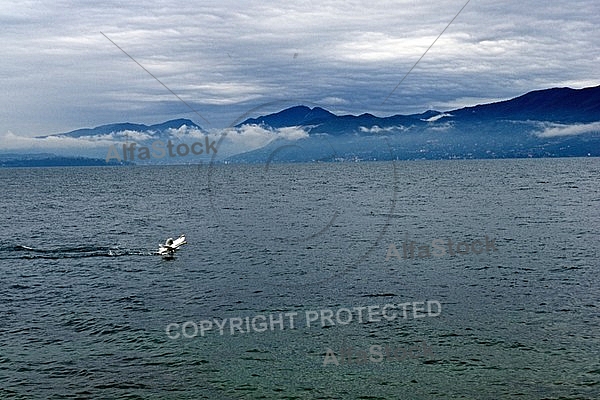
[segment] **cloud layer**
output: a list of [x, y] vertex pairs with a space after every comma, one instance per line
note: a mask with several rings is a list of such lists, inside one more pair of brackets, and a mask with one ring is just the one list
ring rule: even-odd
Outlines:
[[[600, 17], [595, 0], [577, 0], [561, 4], [544, 1], [472, 1], [383, 105], [385, 99], [466, 2], [455, 0], [416, 2], [411, 0], [371, 2], [357, 1], [288, 2], [212, 1], [201, 3], [175, 0], [147, 1], [135, 4], [120, 1], [84, 2], [69, 0], [58, 2], [7, 1], [0, 4], [0, 28], [3, 62], [0, 66], [4, 92], [0, 106], [0, 133], [11, 131], [20, 136], [39, 135], [116, 122], [154, 123], [180, 117], [189, 118], [209, 129], [224, 128], [253, 108], [254, 116], [280, 110], [281, 102], [320, 105], [337, 113], [371, 113], [379, 115], [420, 112], [430, 109], [444, 110], [516, 96], [531, 90], [557, 86], [585, 87], [599, 84]], [[182, 102], [101, 34], [102, 32], [181, 98]]]
[[[278, 129], [269, 129], [256, 125], [245, 125], [239, 128], [215, 129], [205, 132], [184, 125], [178, 129], [168, 129], [166, 136], [156, 136], [154, 132], [118, 131], [107, 134], [77, 137], [76, 138], [62, 135], [55, 135], [44, 137], [30, 137], [18, 135], [12, 132], [0, 135], [0, 141], [3, 151], [16, 152], [50, 152], [55, 154], [69, 156], [73, 155], [104, 158], [110, 146], [114, 145], [121, 150], [123, 144], [135, 142], [138, 146], [151, 146], [151, 142], [158, 141], [165, 143], [170, 139], [174, 144], [185, 143], [190, 144], [197, 141], [202, 143], [206, 136], [209, 141], [214, 141], [217, 149], [216, 159], [222, 159], [232, 155], [260, 148], [277, 139], [296, 140], [308, 137], [308, 133], [300, 127], [286, 127]], [[211, 160], [205, 156], [204, 160]]]
[[592, 133], [600, 133], [600, 122], [593, 122], [595, 123], [581, 124], [568, 124], [544, 123], [541, 131], [536, 134], [539, 137], [546, 138], [568, 136], [572, 136], [585, 134]]

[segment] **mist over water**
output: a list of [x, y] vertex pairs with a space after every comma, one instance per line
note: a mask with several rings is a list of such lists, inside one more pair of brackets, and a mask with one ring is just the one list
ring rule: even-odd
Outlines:
[[[98, 168], [0, 169], [3, 192], [0, 211], [0, 398], [208, 398], [444, 398], [599, 398], [600, 390], [599, 299], [600, 163], [598, 158], [559, 159], [385, 162]], [[165, 330], [168, 324], [282, 313], [437, 300], [443, 305], [440, 316], [329, 326], [299, 324], [294, 328], [219, 334], [215, 329], [202, 337], [170, 339]], [[372, 345], [408, 348], [425, 341], [433, 356], [357, 364], [323, 365], [327, 349], [368, 349]], [[422, 245], [438, 239], [469, 242], [494, 238], [496, 251], [427, 257], [385, 258], [391, 243], [401, 252], [406, 240]], [[171, 261], [154, 255], [160, 242], [185, 232], [188, 242]]]

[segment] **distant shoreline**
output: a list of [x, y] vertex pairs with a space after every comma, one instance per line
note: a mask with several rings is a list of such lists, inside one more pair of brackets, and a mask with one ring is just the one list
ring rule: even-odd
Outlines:
[[[169, 164], [138, 164], [131, 162], [110, 162], [108, 163], [104, 160], [96, 158], [76, 157], [57, 157], [59, 156], [37, 159], [29, 159], [25, 158], [21, 159], [0, 160], [0, 168], [40, 168], [63, 167], [125, 167], [129, 166], [142, 167], [188, 166], [211, 165], [211, 163], [191, 163]], [[464, 158], [444, 158], [428, 159], [424, 158], [414, 159], [368, 160], [370, 159], [358, 160], [333, 160], [325, 161], [321, 160], [307, 161], [284, 161], [272, 162], [275, 164], [297, 164], [336, 163], [353, 163], [407, 161], [467, 161], [486, 160], [549, 159], [581, 159], [600, 158], [598, 155], [584, 155], [580, 156], [575, 156], [513, 157]], [[264, 165], [266, 162], [244, 161], [236, 161], [234, 162], [222, 160], [213, 162], [212, 165]]]
[[27, 158], [26, 154], [21, 158], [15, 158], [3, 160], [0, 159], [0, 168], [18, 168], [41, 167], [63, 167], [74, 166], [78, 167], [87, 166], [128, 166], [135, 165], [134, 163], [122, 162], [107, 162], [104, 160], [96, 158], [76, 157], [63, 157], [59, 156], [40, 158]]

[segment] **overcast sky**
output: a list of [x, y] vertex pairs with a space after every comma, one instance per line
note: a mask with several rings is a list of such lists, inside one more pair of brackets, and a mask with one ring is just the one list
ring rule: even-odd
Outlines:
[[[542, 1], [538, 0], [471, 0], [457, 17], [466, 0], [407, 1], [200, 1], [148, 0], [134, 4], [123, 1], [20, 1], [4, 0], [0, 4], [0, 74], [3, 90], [0, 107], [0, 132], [26, 136], [54, 133], [115, 122], [155, 123], [175, 118], [189, 118], [207, 129], [224, 127], [247, 117], [261, 115], [298, 104], [324, 107], [336, 113], [371, 113], [379, 116], [420, 112], [430, 109], [445, 110], [513, 97], [532, 90], [560, 86], [579, 88], [600, 85], [600, 6], [597, 0]], [[456, 15], [455, 20], [390, 97], [393, 89]], [[178, 99], [109, 40], [113, 41], [184, 101]]]

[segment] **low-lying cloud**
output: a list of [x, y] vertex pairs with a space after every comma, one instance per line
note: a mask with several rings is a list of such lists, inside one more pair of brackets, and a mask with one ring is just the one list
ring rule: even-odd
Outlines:
[[286, 127], [275, 129], [270, 129], [260, 125], [250, 124], [252, 125], [243, 125], [240, 127], [216, 131], [210, 134], [217, 140], [220, 140], [219, 149], [219, 155], [223, 157], [257, 149], [265, 146], [276, 139], [284, 139], [293, 141], [309, 137], [307, 132], [300, 127]]
[[300, 127], [288, 127], [273, 129], [258, 125], [244, 125], [240, 127], [225, 129], [226, 130], [216, 129], [206, 132], [196, 128], [183, 125], [177, 129], [168, 129], [163, 135], [159, 135], [154, 131], [134, 131], [126, 130], [113, 132], [106, 134], [75, 137], [63, 135], [53, 135], [42, 137], [32, 137], [20, 136], [12, 132], [8, 132], [0, 136], [2, 144], [2, 151], [9, 152], [13, 151], [26, 153], [33, 152], [46, 152], [69, 156], [104, 157], [107, 150], [111, 145], [118, 145], [135, 142], [141, 144], [159, 140], [163, 141], [170, 140], [183, 143], [206, 138], [218, 142], [218, 149], [217, 158], [221, 158], [257, 149], [265, 146], [275, 139], [297, 140], [308, 137], [308, 133]]
[[374, 126], [368, 127], [360, 126], [359, 129], [361, 133], [379, 134], [383, 134], [393, 132], [399, 132], [407, 130], [408, 128], [401, 125], [384, 127], [383, 128], [377, 125], [372, 125]]
[[545, 123], [541, 132], [536, 133], [536, 136], [543, 138], [559, 137], [566, 136], [572, 136], [585, 134], [590, 133], [600, 133], [600, 122], [595, 122], [591, 123], [568, 124]]

